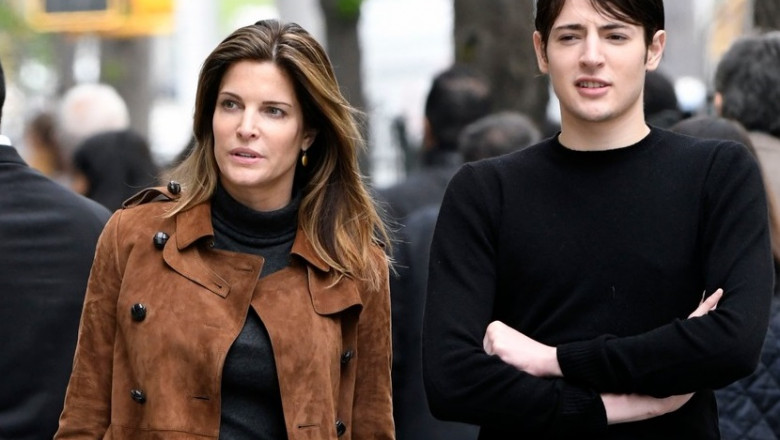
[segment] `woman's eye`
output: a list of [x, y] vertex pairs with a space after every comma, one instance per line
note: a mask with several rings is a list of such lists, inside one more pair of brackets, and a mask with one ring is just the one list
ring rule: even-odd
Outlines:
[[226, 99], [221, 102], [221, 107], [222, 107], [228, 110], [234, 109], [238, 107], [238, 106], [236, 102], [232, 100]]
[[279, 109], [281, 108], [274, 107], [270, 107], [266, 109], [268, 113], [273, 116], [283, 116], [284, 114], [283, 110]]

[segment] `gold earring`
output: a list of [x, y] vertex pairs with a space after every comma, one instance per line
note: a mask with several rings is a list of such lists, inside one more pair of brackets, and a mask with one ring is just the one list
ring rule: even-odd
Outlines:
[[306, 150], [303, 150], [303, 153], [301, 157], [301, 165], [304, 167], [306, 167], [308, 163], [308, 159]]

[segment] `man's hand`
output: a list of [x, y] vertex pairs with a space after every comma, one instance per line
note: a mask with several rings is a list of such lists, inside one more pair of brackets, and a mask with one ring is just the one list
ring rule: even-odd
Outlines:
[[522, 371], [538, 377], [561, 377], [562, 373], [557, 358], [556, 348], [538, 342], [499, 321], [495, 321], [488, 325], [483, 341], [483, 348], [487, 354], [497, 356], [503, 361]]
[[606, 394], [601, 394], [601, 398], [605, 408], [607, 417], [608, 424], [613, 424], [640, 421], [660, 416], [677, 410], [690, 400], [693, 394], [677, 395], [664, 398], [655, 398], [650, 396], [634, 394]]
[[723, 294], [723, 290], [719, 288], [713, 294], [706, 298], [703, 298], [699, 306], [688, 316], [689, 320], [691, 318], [703, 316], [715, 309]]

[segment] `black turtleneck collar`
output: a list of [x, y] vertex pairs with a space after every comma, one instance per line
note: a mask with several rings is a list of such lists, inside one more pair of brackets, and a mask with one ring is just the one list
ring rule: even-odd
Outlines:
[[292, 246], [297, 228], [297, 215], [300, 204], [300, 191], [296, 191], [288, 205], [278, 210], [266, 212], [257, 211], [242, 204], [233, 198], [222, 186], [218, 184], [211, 202], [212, 210], [212, 221], [214, 228], [216, 248], [238, 252], [249, 253], [263, 256], [266, 260], [263, 267], [262, 276], [287, 266], [289, 253]]

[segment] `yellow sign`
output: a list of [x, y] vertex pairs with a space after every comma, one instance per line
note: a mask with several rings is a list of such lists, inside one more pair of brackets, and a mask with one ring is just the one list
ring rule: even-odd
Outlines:
[[33, 0], [27, 2], [26, 16], [32, 27], [41, 32], [97, 33], [107, 37], [130, 37], [170, 33], [173, 27], [174, 0]]

